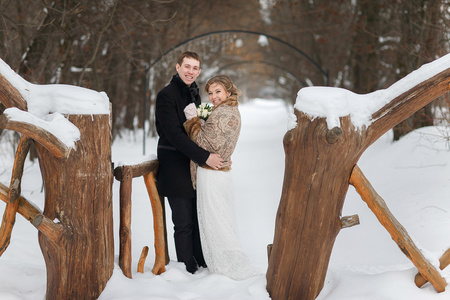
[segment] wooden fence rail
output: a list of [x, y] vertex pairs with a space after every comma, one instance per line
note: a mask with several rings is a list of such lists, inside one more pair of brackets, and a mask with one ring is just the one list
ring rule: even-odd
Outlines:
[[435, 287], [438, 292], [444, 292], [447, 284], [445, 279], [441, 276], [439, 272], [423, 255], [411, 238], [404, 227], [403, 227], [389, 210], [385, 202], [376, 192], [368, 180], [356, 164], [351, 175], [350, 182], [355, 188], [358, 193], [375, 215], [380, 222], [390, 234], [393, 239], [401, 250], [413, 263], [416, 266], [423, 278], [427, 280]]
[[[119, 265], [124, 275], [132, 279], [131, 264], [132, 260], [131, 251], [131, 209], [132, 203], [131, 199], [132, 189], [132, 179], [143, 176], [151, 202], [154, 222], [155, 248], [155, 263], [151, 273], [160, 274], [165, 271], [165, 265], [169, 262], [169, 258], [166, 240], [167, 240], [167, 232], [165, 227], [164, 200], [161, 201], [156, 188], [153, 174], [157, 173], [159, 164], [157, 160], [151, 160], [140, 164], [119, 166], [114, 169], [114, 176], [116, 180], [120, 181], [120, 214], [119, 237], [120, 241], [119, 254]], [[142, 272], [144, 263], [148, 250], [146, 252], [144, 247], [138, 266], [138, 271]]]

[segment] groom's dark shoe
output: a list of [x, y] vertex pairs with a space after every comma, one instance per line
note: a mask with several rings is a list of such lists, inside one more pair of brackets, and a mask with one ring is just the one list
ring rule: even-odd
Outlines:
[[194, 257], [191, 258], [193, 259], [188, 259], [190, 260], [184, 262], [186, 266], [186, 269], [189, 273], [194, 274], [198, 269], [199, 268], [197, 263]]

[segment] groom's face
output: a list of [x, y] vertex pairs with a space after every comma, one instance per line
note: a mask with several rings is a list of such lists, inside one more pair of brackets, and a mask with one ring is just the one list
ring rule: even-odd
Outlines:
[[176, 69], [178, 74], [184, 83], [189, 86], [195, 81], [200, 74], [201, 70], [200, 67], [200, 63], [199, 61], [192, 58], [185, 57], [181, 65], [180, 66], [177, 62]]

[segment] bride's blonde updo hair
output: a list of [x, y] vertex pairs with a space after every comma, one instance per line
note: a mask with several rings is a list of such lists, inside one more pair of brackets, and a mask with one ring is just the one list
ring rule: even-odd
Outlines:
[[237, 97], [241, 95], [241, 93], [237, 88], [229, 77], [225, 75], [218, 75], [209, 79], [205, 87], [205, 92], [208, 93], [209, 87], [213, 84], [219, 84], [223, 86], [226, 91], [226, 92], [231, 93], [231, 97], [235, 98], [237, 101]]

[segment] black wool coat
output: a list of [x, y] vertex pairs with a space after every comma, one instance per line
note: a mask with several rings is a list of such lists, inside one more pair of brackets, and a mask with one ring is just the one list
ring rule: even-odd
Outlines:
[[[209, 152], [201, 148], [189, 138], [183, 126], [186, 119], [183, 109], [190, 103], [193, 102], [198, 106], [201, 102], [200, 96], [192, 94], [189, 88], [180, 78], [178, 75], [174, 75], [170, 83], [158, 93], [156, 100], [156, 106], [155, 115], [156, 127], [159, 137], [157, 153], [159, 164], [159, 168], [157, 178], [157, 187], [160, 195], [168, 197], [195, 197], [196, 194], [193, 188], [190, 173], [190, 159], [201, 166], [205, 164], [209, 156]], [[195, 82], [191, 84], [190, 88], [198, 88]]]

